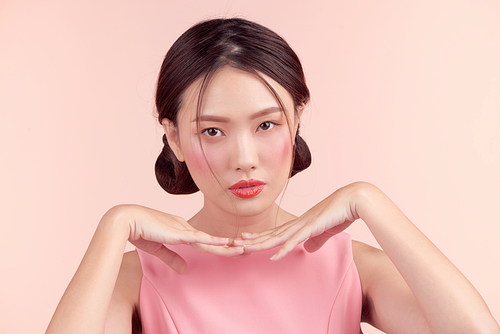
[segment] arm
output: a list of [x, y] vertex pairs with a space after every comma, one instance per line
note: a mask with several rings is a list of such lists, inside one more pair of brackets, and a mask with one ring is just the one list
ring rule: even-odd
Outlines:
[[[180, 272], [185, 271], [186, 263], [182, 258], [164, 246], [166, 244], [193, 243], [198, 248], [218, 254], [231, 256], [242, 252], [231, 247], [220, 247], [228, 243], [228, 239], [214, 237], [194, 229], [184, 219], [154, 210], [133, 205], [122, 205], [113, 208], [106, 213], [101, 220], [85, 255], [78, 269], [66, 290], [55, 312], [47, 330], [46, 334], [59, 333], [104, 333], [109, 309], [111, 304], [109, 328], [114, 321], [129, 316], [129, 321], [133, 310], [133, 305], [120, 292], [126, 291], [127, 279], [121, 274], [117, 284], [125, 246], [128, 240], [138, 247], [158, 257], [174, 269]], [[123, 261], [124, 265], [121, 271], [125, 275], [129, 269], [128, 261]]]
[[[367, 296], [373, 303], [371, 310], [377, 308], [381, 312], [369, 312], [372, 322], [376, 325], [396, 325], [398, 318], [389, 316], [397, 309], [393, 306], [403, 299], [408, 301], [400, 309], [408, 311], [401, 315], [413, 317], [415, 323], [419, 323], [419, 318], [424, 317], [432, 333], [500, 333], [499, 328], [482, 298], [472, 285], [463, 275], [421, 231], [417, 229], [386, 195], [372, 185], [361, 183], [355, 191], [356, 212], [366, 224], [398, 272], [394, 270], [383, 254], [372, 254], [373, 262], [369, 265], [387, 268], [383, 271], [370, 270], [374, 274], [364, 279], [363, 284], [367, 284]], [[399, 278], [399, 273], [412, 292], [419, 309], [412, 307], [413, 301]], [[394, 302], [389, 298], [392, 285], [398, 293], [397, 298]]]
[[387, 333], [410, 333], [421, 334], [430, 333], [430, 329], [420, 308], [413, 294], [404, 280], [394, 265], [383, 251], [372, 247], [357, 241], [353, 241], [353, 255], [362, 285], [363, 291], [363, 308], [361, 321], [366, 322], [379, 329]]
[[[385, 194], [371, 184], [359, 182], [347, 186], [338, 190], [300, 217], [273, 230], [258, 234], [244, 235], [247, 252], [271, 248], [279, 244], [284, 245], [272, 259], [277, 260], [281, 259], [299, 243], [306, 240], [304, 247], [311, 252], [317, 250], [332, 236], [348, 227], [352, 222], [360, 218], [364, 221], [387, 255], [363, 248], [357, 255], [356, 265], [360, 265], [360, 274], [368, 308], [367, 319], [378, 327], [391, 331], [396, 328], [410, 333], [412, 325], [427, 333], [425, 323], [432, 333], [500, 333], [500, 330], [480, 295], [460, 272], [408, 219]], [[396, 327], [406, 323], [406, 327]]]
[[118, 209], [112, 209], [105, 214], [101, 220], [84, 257], [78, 269], [66, 290], [55, 312], [47, 330], [46, 334], [59, 333], [103, 333], [108, 309], [122, 260], [124, 250], [129, 234], [127, 225], [123, 223], [123, 217]]
[[138, 320], [140, 325], [139, 309], [140, 291], [142, 279], [142, 269], [139, 257], [136, 251], [132, 251], [124, 254], [120, 270], [117, 278], [107, 314], [105, 329], [105, 334], [118, 333], [140, 333], [136, 325], [135, 329], [133, 323], [137, 324]]

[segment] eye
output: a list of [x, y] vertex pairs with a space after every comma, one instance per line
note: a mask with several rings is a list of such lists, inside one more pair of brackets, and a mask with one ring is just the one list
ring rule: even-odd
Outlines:
[[203, 129], [202, 133], [209, 137], [218, 137], [222, 135], [223, 133], [222, 131], [216, 128], [208, 128], [204, 130]]
[[273, 122], [269, 121], [265, 121], [259, 125], [259, 129], [263, 131], [266, 131], [272, 129], [276, 124]]

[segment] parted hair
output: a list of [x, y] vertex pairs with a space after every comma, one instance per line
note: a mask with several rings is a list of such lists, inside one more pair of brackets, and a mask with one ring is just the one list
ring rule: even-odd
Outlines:
[[[292, 97], [294, 104], [295, 114], [308, 103], [310, 96], [301, 64], [297, 56], [284, 39], [266, 27], [250, 21], [238, 18], [216, 19], [200, 22], [183, 33], [174, 43], [165, 56], [159, 74], [155, 99], [159, 123], [166, 117], [176, 126], [178, 113], [181, 108], [183, 94], [190, 85], [201, 78], [203, 82], [198, 101], [198, 110], [204, 87], [218, 70], [225, 66], [230, 66], [257, 75], [271, 90], [281, 106], [283, 107], [280, 97], [258, 73], [262, 73], [271, 78], [285, 88]], [[178, 160], [169, 145], [165, 134], [162, 139], [164, 146], [155, 164], [156, 178], [163, 189], [172, 194], [191, 194], [199, 190], [192, 178], [185, 163]], [[293, 163], [290, 170], [290, 177], [310, 166], [311, 158], [308, 146], [298, 133], [298, 128], [294, 144]]]

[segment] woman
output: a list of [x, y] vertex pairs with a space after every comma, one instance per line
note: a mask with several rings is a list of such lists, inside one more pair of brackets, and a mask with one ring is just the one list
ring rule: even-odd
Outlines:
[[[290, 177], [309, 166], [311, 159], [307, 146], [298, 133], [300, 116], [310, 97], [298, 58], [282, 38], [260, 25], [240, 19], [219, 19], [200, 23], [184, 33], [167, 53], [160, 72], [156, 97], [159, 120], [164, 128], [164, 148], [156, 164], [157, 179], [163, 188], [171, 194], [187, 194], [202, 190], [205, 205], [188, 221], [166, 213], [134, 205], [120, 205], [109, 210], [103, 217], [79, 268], [61, 300], [46, 333], [110, 333], [139, 332], [141, 322], [145, 333], [305, 333], [360, 333], [360, 322], [365, 321], [388, 333], [500, 333], [499, 328], [481, 297], [470, 283], [379, 189], [370, 184], [359, 182], [342, 187], [298, 218], [284, 211], [275, 202]], [[351, 240], [342, 231], [359, 218], [365, 222], [384, 251]], [[128, 240], [138, 249], [122, 255]]]

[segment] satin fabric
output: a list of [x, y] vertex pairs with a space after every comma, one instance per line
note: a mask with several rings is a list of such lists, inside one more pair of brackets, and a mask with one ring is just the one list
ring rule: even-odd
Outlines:
[[192, 334], [197, 333], [232, 333], [249, 334], [282, 333], [293, 334], [316, 333], [359, 334], [362, 303], [362, 291], [356, 267], [353, 261], [351, 240], [349, 235], [342, 233], [333, 237], [319, 250], [313, 253], [306, 252], [301, 244], [283, 259], [277, 262], [268, 260], [278, 249], [254, 253], [246, 258], [229, 258], [200, 252], [187, 245], [168, 246], [188, 262], [187, 272], [179, 274], [155, 257], [138, 249], [143, 272], [140, 296], [140, 309], [144, 334], [169, 333]]

